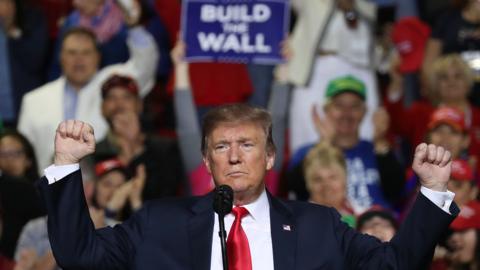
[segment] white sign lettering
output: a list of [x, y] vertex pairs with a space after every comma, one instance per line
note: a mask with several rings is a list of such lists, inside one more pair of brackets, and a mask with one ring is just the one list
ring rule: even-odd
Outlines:
[[248, 34], [241, 34], [241, 35], [230, 33], [232, 34], [228, 34], [222, 33], [220, 34], [199, 32], [197, 36], [201, 47], [203, 51], [224, 52], [233, 51], [239, 53], [251, 53], [255, 52], [264, 53], [269, 53], [272, 51], [271, 46], [265, 45], [265, 39], [264, 35], [259, 33], [255, 35], [255, 39], [253, 45]]
[[266, 22], [271, 16], [271, 10], [267, 5], [263, 4], [255, 4], [250, 11], [247, 5], [238, 5], [218, 6], [207, 4], [201, 7], [200, 17], [203, 22], [218, 22], [222, 23], [237, 22], [245, 22], [249, 23], [253, 22], [258, 23]]

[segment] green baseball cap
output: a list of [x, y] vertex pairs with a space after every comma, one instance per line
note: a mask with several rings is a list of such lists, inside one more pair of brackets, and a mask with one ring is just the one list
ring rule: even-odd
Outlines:
[[366, 88], [364, 83], [360, 80], [350, 75], [346, 75], [348, 76], [339, 77], [330, 81], [327, 87], [326, 93], [325, 97], [329, 100], [333, 97], [342, 93], [347, 92], [353, 93], [358, 95], [362, 100], [366, 100]]

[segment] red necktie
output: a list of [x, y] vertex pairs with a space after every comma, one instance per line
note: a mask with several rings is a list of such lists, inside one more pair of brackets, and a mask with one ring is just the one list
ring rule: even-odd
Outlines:
[[229, 270], [251, 270], [252, 268], [251, 257], [249, 245], [247, 237], [241, 225], [242, 218], [248, 214], [248, 210], [243, 207], [236, 207], [232, 209], [232, 213], [235, 215], [235, 219], [230, 230], [227, 241], [227, 248], [228, 262]]

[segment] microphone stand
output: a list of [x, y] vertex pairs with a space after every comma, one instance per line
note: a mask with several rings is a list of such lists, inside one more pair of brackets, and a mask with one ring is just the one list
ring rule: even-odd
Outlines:
[[226, 233], [224, 221], [224, 216], [223, 214], [219, 214], [218, 216], [219, 226], [219, 233], [221, 248], [222, 256], [223, 268], [224, 270], [228, 270], [228, 261], [226, 247]]
[[219, 226], [219, 234], [221, 247], [223, 266], [223, 270], [228, 270], [228, 262], [226, 244], [226, 232], [225, 228], [224, 219], [225, 215], [231, 212], [233, 204], [233, 191], [231, 187], [227, 185], [222, 185], [215, 188], [213, 207], [218, 216]]

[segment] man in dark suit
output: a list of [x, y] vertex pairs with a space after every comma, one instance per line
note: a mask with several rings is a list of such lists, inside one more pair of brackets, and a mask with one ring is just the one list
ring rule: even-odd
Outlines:
[[[210, 111], [205, 117], [202, 129], [202, 150], [205, 163], [217, 186], [227, 184], [234, 190], [234, 209], [225, 218], [225, 227], [229, 234], [227, 242], [230, 269], [422, 269], [430, 260], [437, 240], [459, 211], [453, 202], [453, 194], [446, 189], [451, 164], [449, 152], [438, 146], [422, 144], [417, 147], [413, 167], [422, 180], [422, 190], [409, 216], [390, 243], [381, 243], [375, 238], [357, 233], [340, 221], [338, 213], [331, 208], [300, 202], [281, 201], [269, 195], [265, 189], [264, 175], [274, 164], [275, 150], [271, 134], [271, 120], [267, 111], [240, 104], [221, 107]], [[89, 125], [79, 121], [70, 120], [59, 124], [55, 140], [55, 164], [46, 169], [40, 185], [49, 215], [48, 223], [50, 240], [54, 254], [60, 266], [67, 269], [222, 269], [222, 258], [219, 245], [218, 222], [212, 208], [213, 196], [209, 194], [202, 197], [156, 201], [148, 204], [127, 221], [113, 228], [108, 227], [96, 231], [91, 221], [82, 191], [81, 175], [77, 164], [85, 156], [96, 151], [93, 131]]]

